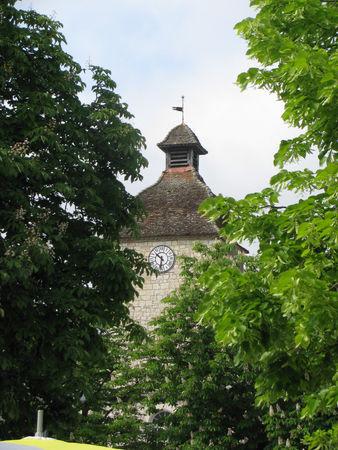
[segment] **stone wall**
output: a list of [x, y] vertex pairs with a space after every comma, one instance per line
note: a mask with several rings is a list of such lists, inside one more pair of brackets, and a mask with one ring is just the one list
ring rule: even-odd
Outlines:
[[209, 245], [216, 241], [213, 239], [202, 239], [199, 237], [193, 237], [191, 238], [151, 240], [143, 240], [124, 243], [126, 247], [134, 249], [145, 256], [147, 259], [151, 250], [158, 245], [166, 245], [172, 249], [175, 255], [176, 259], [174, 267], [167, 272], [157, 275], [146, 276], [144, 285], [138, 296], [130, 308], [131, 316], [144, 326], [152, 319], [159, 316], [165, 305], [161, 302], [170, 292], [179, 287], [181, 282], [179, 256], [194, 256], [193, 247], [196, 241]]

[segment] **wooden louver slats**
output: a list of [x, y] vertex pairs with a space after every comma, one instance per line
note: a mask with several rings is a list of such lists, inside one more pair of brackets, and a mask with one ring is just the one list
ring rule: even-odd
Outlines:
[[188, 151], [186, 150], [178, 150], [174, 152], [171, 152], [170, 155], [170, 167], [179, 167], [186, 166], [189, 164], [188, 159]]

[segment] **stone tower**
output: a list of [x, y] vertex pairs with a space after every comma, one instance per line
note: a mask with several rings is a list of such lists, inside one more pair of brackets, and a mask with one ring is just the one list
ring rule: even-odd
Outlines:
[[218, 229], [216, 225], [201, 217], [197, 210], [202, 201], [213, 195], [199, 173], [199, 156], [208, 154], [194, 133], [186, 124], [182, 123], [171, 130], [166, 137], [158, 146], [165, 154], [166, 167], [157, 182], [144, 190], [138, 196], [146, 209], [146, 217], [139, 225], [139, 234], [137, 238], [131, 238], [126, 235], [122, 236], [122, 243], [128, 247], [134, 249], [143, 254], [158, 271], [158, 276], [152, 275], [145, 278], [144, 286], [131, 307], [131, 315], [144, 326], [152, 319], [160, 314], [163, 308], [161, 300], [180, 285], [180, 269], [178, 257], [183, 255], [192, 256], [194, 243], [198, 241], [209, 245], [218, 237]]

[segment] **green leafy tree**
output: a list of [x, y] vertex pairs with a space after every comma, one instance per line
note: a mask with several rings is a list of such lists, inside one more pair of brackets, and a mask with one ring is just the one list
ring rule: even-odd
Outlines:
[[[229, 242], [245, 240], [260, 243], [257, 257], [247, 263], [244, 271], [231, 267], [225, 268], [216, 261], [201, 277], [200, 282], [206, 293], [199, 316], [214, 326], [218, 340], [237, 352], [236, 360], [243, 364], [249, 364], [259, 372], [256, 381], [257, 404], [262, 405], [273, 405], [278, 401], [292, 402], [301, 401], [303, 407], [300, 418], [320, 418], [323, 413], [335, 417], [338, 396], [337, 383], [337, 325], [338, 321], [337, 292], [337, 167], [336, 159], [337, 141], [337, 56], [336, 29], [338, 10], [335, 2], [322, 2], [318, 0], [252, 0], [251, 5], [257, 8], [257, 17], [244, 20], [235, 27], [248, 43], [248, 55], [258, 61], [259, 65], [238, 76], [238, 83], [243, 88], [252, 85], [275, 94], [286, 105], [282, 118], [288, 123], [303, 130], [299, 136], [282, 142], [275, 156], [275, 165], [281, 170], [271, 179], [271, 186], [258, 193], [250, 194], [240, 201], [220, 196], [205, 202], [202, 210], [209, 218], [222, 221], [221, 235]], [[306, 440], [310, 448], [337, 448], [337, 428], [328, 424]], [[286, 164], [305, 158], [311, 153], [317, 153], [321, 167], [314, 172], [308, 169], [293, 171]], [[283, 207], [279, 202], [280, 192], [286, 190], [302, 194], [303, 199]]]
[[231, 247], [220, 244], [211, 249], [200, 244], [195, 248], [199, 249], [201, 259], [191, 258], [184, 258], [182, 271], [183, 281], [182, 286], [165, 301], [167, 306], [162, 314], [154, 323], [154, 339], [148, 350], [143, 368], [148, 382], [148, 387], [145, 393], [147, 411], [155, 414], [161, 404], [173, 411], [148, 429], [153, 435], [154, 448], [178, 449], [188, 449], [214, 448], [223, 449], [242, 448], [249, 449], [263, 448], [266, 438], [254, 404], [253, 373], [246, 368], [239, 369], [235, 367], [231, 353], [216, 342], [212, 327], [199, 324], [194, 318], [204, 293], [196, 281], [200, 274], [204, 272], [213, 261], [218, 261], [225, 266], [234, 264], [225, 256], [234, 251]]
[[310, 435], [320, 428], [324, 428], [328, 429], [334, 422], [335, 418], [330, 414], [323, 414], [313, 417], [302, 418], [302, 410], [303, 404], [293, 401], [282, 401], [270, 406], [268, 411], [263, 415], [263, 421], [270, 443], [267, 449], [274, 448], [289, 448], [292, 450], [296, 450], [304, 448], [304, 443]]
[[204, 294], [196, 282], [198, 277], [216, 258], [226, 266], [233, 263], [223, 257], [229, 250], [229, 246], [218, 245], [213, 250], [201, 245], [199, 249], [203, 259], [188, 258], [184, 259], [183, 282], [181, 288], [166, 300], [166, 309], [154, 322], [147, 338], [141, 342], [128, 339], [126, 335], [114, 334], [110, 343], [113, 349], [117, 347], [117, 361], [112, 351], [114, 362], [107, 365], [112, 368], [107, 379], [103, 371], [95, 371], [93, 376], [92, 393], [88, 395], [90, 414], [83, 416], [74, 431], [74, 439], [90, 442], [95, 435], [95, 443], [129, 449], [200, 449], [204, 448], [227, 449], [254, 449], [265, 448], [267, 441], [258, 411], [254, 404], [253, 372], [235, 367], [231, 353], [216, 343], [212, 327], [197, 324], [194, 316]]
[[141, 178], [140, 171], [147, 163], [140, 151], [144, 144], [144, 138], [129, 122], [131, 115], [117, 93], [109, 71], [95, 66], [89, 67], [93, 80], [93, 100], [89, 105], [80, 101], [79, 95], [86, 88], [80, 77], [83, 69], [63, 50], [65, 39], [60, 30], [61, 24], [32, 10], [24, 11], [16, 8], [13, 0], [6, 0], [0, 4], [0, 347], [0, 432], [3, 437], [32, 432], [37, 406], [48, 408], [49, 423], [69, 423], [71, 413], [77, 411], [82, 390], [78, 375], [81, 366], [100, 359], [105, 351], [103, 330], [129, 320], [127, 304], [134, 296], [136, 288], [142, 286], [142, 274], [146, 266], [142, 256], [131, 250], [120, 248], [118, 237], [122, 227], [133, 228], [141, 210], [139, 203], [127, 192], [118, 177], [133, 180]]
[[[119, 327], [107, 331], [104, 338], [107, 351], [102, 361], [95, 365], [91, 363], [81, 369], [85, 389], [83, 393], [81, 410], [73, 424], [71, 438], [77, 442], [84, 442], [100, 445], [134, 449], [142, 448], [145, 440], [142, 431], [144, 423], [140, 413], [139, 404], [143, 391], [143, 373], [135, 369], [135, 354], [146, 339], [145, 331], [139, 326], [135, 325], [129, 330]], [[69, 429], [59, 430], [60, 437], [69, 437]]]
[[263, 448], [266, 438], [254, 404], [253, 373], [246, 369], [238, 369], [234, 365], [231, 353], [215, 342], [214, 332], [210, 326], [201, 325], [193, 319], [204, 293], [196, 282], [199, 274], [206, 270], [211, 261], [218, 260], [227, 265], [228, 261], [223, 259], [229, 250], [229, 245], [225, 248], [221, 245], [212, 250], [200, 244], [199, 249], [204, 258], [200, 260], [193, 258], [184, 258], [183, 280], [182, 286], [165, 300], [166, 308], [159, 318], [153, 322], [150, 341], [134, 355], [135, 366], [122, 385], [137, 387], [142, 379], [138, 402], [140, 411], [154, 419], [140, 425], [139, 448], [193, 449], [210, 448], [221, 449], [240, 448], [251, 449]]

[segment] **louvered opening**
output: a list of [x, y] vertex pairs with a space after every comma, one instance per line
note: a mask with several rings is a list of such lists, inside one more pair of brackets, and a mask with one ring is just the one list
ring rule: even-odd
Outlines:
[[199, 167], [199, 158], [197, 152], [194, 151], [193, 154], [193, 166], [194, 166], [197, 171]]
[[177, 150], [170, 153], [169, 160], [169, 167], [183, 167], [189, 165], [188, 156], [188, 151], [183, 149], [181, 150]]

